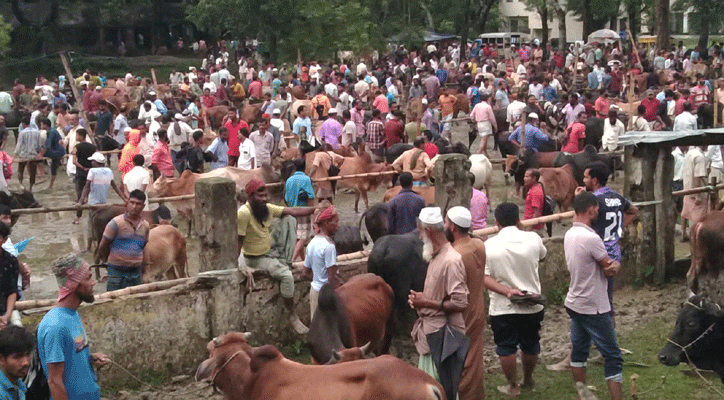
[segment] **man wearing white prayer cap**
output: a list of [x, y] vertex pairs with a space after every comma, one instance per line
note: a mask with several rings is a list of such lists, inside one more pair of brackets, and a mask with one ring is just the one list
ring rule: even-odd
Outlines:
[[484, 333], [486, 322], [485, 287], [485, 275], [486, 253], [485, 246], [481, 238], [472, 238], [470, 230], [472, 223], [472, 215], [468, 208], [457, 206], [449, 209], [446, 215], [445, 224], [445, 233], [453, 248], [460, 254], [465, 268], [466, 282], [469, 291], [468, 306], [463, 313], [466, 329], [466, 334], [470, 339], [470, 347], [465, 362], [459, 386], [460, 399], [480, 399], [485, 397], [483, 375], [484, 377], [484, 361], [483, 357]]
[[461, 255], [455, 250], [446, 238], [443, 216], [439, 207], [426, 207], [421, 210], [418, 219], [418, 227], [420, 238], [423, 242], [423, 256], [429, 263], [426, 277], [423, 292], [410, 291], [408, 304], [417, 311], [419, 317], [413, 326], [412, 335], [416, 349], [420, 355], [418, 367], [437, 379], [441, 375], [447, 375], [446, 371], [441, 371], [439, 376], [432, 358], [430, 347], [427, 340], [427, 335], [441, 330], [447, 323], [451, 327], [461, 332], [466, 332], [465, 320], [463, 314], [468, 306], [468, 288], [466, 282], [466, 272]]
[[[538, 150], [539, 144], [551, 140], [550, 137], [536, 126], [538, 122], [539, 117], [537, 113], [529, 113], [525, 127], [525, 147], [531, 149]], [[520, 147], [521, 142], [521, 127], [517, 127], [507, 139], [518, 147]]]

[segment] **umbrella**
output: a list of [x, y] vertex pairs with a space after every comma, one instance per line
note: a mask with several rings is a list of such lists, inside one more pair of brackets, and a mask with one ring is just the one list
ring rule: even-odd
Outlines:
[[447, 399], [456, 399], [457, 392], [461, 375], [470, 344], [470, 339], [463, 333], [453, 328], [450, 324], [446, 324], [442, 329], [427, 335], [426, 336], [431, 353], [432, 360], [436, 367], [440, 379], [440, 383], [443, 387], [446, 393]]
[[620, 38], [619, 34], [612, 30], [608, 29], [603, 29], [595, 31], [588, 36], [588, 42], [611, 43], [618, 41]]

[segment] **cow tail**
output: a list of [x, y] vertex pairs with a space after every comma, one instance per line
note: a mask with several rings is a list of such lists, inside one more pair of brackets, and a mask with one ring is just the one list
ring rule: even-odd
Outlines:
[[434, 385], [430, 384], [428, 384], [428, 388], [430, 389], [431, 393], [430, 392], [431, 395], [430, 400], [444, 400], [445, 398], [444, 396], [438, 387]]
[[[360, 236], [364, 235], [363, 234], [362, 227], [362, 223], [365, 219], [369, 209], [362, 214], [358, 223], [358, 228], [360, 232]], [[363, 241], [364, 245], [370, 244], [369, 243], [369, 242], [365, 236]], [[367, 236], [371, 238], [368, 231]], [[366, 226], [366, 223], [365, 226], [365, 231], [367, 231]]]

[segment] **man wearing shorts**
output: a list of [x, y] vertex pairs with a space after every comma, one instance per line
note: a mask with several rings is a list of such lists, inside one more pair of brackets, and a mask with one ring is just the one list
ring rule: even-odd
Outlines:
[[[486, 242], [485, 286], [490, 290], [490, 321], [496, 345], [496, 352], [509, 385], [497, 387], [500, 392], [513, 396], [519, 395], [522, 388], [531, 388], [535, 385], [532, 376], [540, 351], [540, 331], [544, 313], [542, 305], [517, 304], [510, 301], [511, 295], [522, 295], [523, 291], [540, 294], [541, 288], [538, 271], [539, 263], [546, 255], [547, 251], [540, 236], [533, 232], [526, 232], [519, 229], [519, 208], [513, 203], [502, 203], [495, 210], [496, 225], [500, 228], [500, 232]], [[523, 385], [517, 384], [517, 368], [516, 355], [520, 348], [523, 371]]]
[[[249, 200], [237, 211], [237, 231], [240, 251], [239, 268], [247, 274], [249, 269], [265, 271], [274, 279], [280, 281], [280, 291], [289, 316], [289, 323], [298, 334], [306, 334], [309, 330], [301, 321], [297, 315], [294, 306], [294, 280], [291, 268], [291, 259], [296, 238], [296, 221], [292, 218], [282, 218], [286, 216], [298, 217], [311, 215], [314, 211], [315, 207], [282, 207], [268, 203], [268, 195], [265, 183], [258, 179], [253, 179], [244, 187]], [[272, 223], [275, 218], [279, 218], [275, 225], [272, 230]]]
[[480, 138], [480, 143], [479, 152], [487, 156], [487, 145], [488, 137], [492, 135], [497, 129], [497, 125], [494, 113], [492, 107], [487, 103], [490, 96], [488, 92], [482, 92], [481, 97], [481, 102], [474, 107], [470, 115], [471, 120], [476, 123], [478, 135]]
[[[313, 202], [315, 195], [311, 180], [304, 172], [305, 171], [306, 163], [304, 158], [294, 159], [295, 173], [287, 179], [285, 186], [286, 190], [285, 195], [285, 201], [289, 207], [307, 207], [310, 199]], [[297, 239], [292, 258], [293, 261], [299, 258], [304, 261], [304, 247], [312, 236], [311, 220], [310, 216], [302, 216], [296, 218], [297, 222], [296, 229]]]

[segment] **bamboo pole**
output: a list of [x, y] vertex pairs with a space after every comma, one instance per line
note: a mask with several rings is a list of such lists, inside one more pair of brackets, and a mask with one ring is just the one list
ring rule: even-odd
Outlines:
[[[367, 258], [370, 252], [366, 250], [362, 250], [364, 251], [360, 251], [352, 253], [340, 255], [337, 258], [337, 262], [349, 261]], [[298, 261], [300, 262], [295, 262], [291, 265], [295, 268], [299, 268], [304, 267], [304, 261]]]
[[684, 196], [693, 194], [697, 194], [707, 192], [724, 189], [724, 182], [715, 186], [705, 186], [689, 189], [677, 191], [672, 192], [672, 196]]
[[[541, 223], [554, 222], [566, 219], [571, 219], [575, 215], [574, 211], [570, 211], [561, 213], [530, 219], [525, 220], [521, 220], [520, 223], [523, 227], [533, 226]], [[497, 226], [492, 227], [488, 227], [483, 229], [477, 230], [472, 233], [475, 236], [484, 236], [496, 233], [500, 230]]]
[[[33, 159], [13, 159], [13, 163], [26, 162], [32, 161], [51, 160], [51, 158], [49, 157], [43, 157], [39, 159], [31, 158]], [[116, 154], [121, 153], [122, 150], [110, 150], [108, 151], [99, 151], [99, 153], [104, 154]], [[71, 154], [66, 154], [59, 158], [62, 159], [69, 158]]]
[[[125, 204], [112, 204], [109, 203], [105, 204], [94, 204], [74, 205], [54, 207], [46, 207], [23, 209], [17, 209], [11, 210], [12, 215], [38, 214], [65, 211], [73, 211], [93, 209], [102, 208], [110, 206], [125, 206]], [[177, 196], [154, 198], [148, 198], [149, 203], [157, 203], [187, 200], [191, 200], [195, 198], [195, 194], [186, 194]]]
[[712, 128], [717, 126], [718, 122], [719, 112], [718, 113], [719, 108], [719, 104], [718, 93], [719, 88], [715, 87], [713, 91], [713, 110], [714, 120]]
[[[66, 73], [66, 77], [70, 86], [79, 108], [79, 114], [82, 119], [87, 122], [89, 121], [84, 110], [83, 105], [82, 98], [75, 84], [75, 80], [73, 76], [67, 56], [65, 51], [59, 52], [59, 54]], [[94, 135], [93, 130], [89, 128], [88, 133], [92, 140]], [[86, 90], [90, 90], [88, 87]]]

